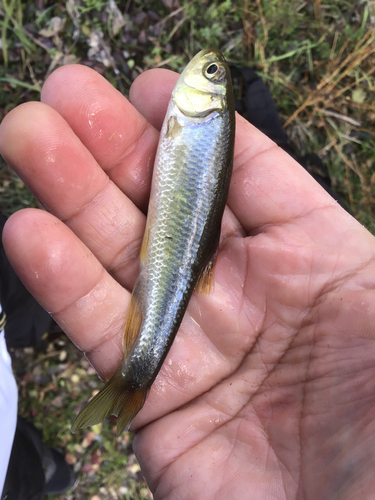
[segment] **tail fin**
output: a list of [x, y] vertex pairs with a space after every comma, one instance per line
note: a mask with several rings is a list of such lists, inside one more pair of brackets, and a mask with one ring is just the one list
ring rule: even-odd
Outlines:
[[106, 384], [102, 390], [87, 404], [79, 414], [73, 424], [71, 429], [73, 433], [79, 428], [91, 426], [101, 422], [112, 414], [118, 417], [117, 424], [117, 437], [130, 425], [132, 420], [143, 406], [147, 395], [147, 389], [140, 388], [135, 390], [128, 386], [127, 382], [122, 373], [122, 363], [112, 377]]

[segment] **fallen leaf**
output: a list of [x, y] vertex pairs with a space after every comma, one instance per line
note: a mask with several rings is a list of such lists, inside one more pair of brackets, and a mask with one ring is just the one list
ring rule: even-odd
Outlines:
[[81, 444], [83, 448], [86, 448], [91, 444], [95, 437], [95, 432], [91, 431], [89, 431], [83, 440]]
[[56, 35], [57, 34], [62, 31], [65, 25], [65, 19], [55, 16], [48, 22], [46, 28], [43, 29], [39, 31], [39, 34], [45, 38], [49, 38]]
[[67, 352], [63, 350], [63, 351], [60, 352], [59, 357], [59, 361], [62, 362], [66, 359], [67, 355]]
[[366, 94], [363, 89], [359, 88], [357, 88], [353, 90], [352, 95], [352, 100], [355, 102], [359, 103], [363, 103], [364, 102], [366, 98]]
[[65, 456], [65, 461], [70, 465], [74, 465], [76, 463], [77, 459], [75, 455], [70, 453], [67, 453]]
[[58, 395], [60, 396], [56, 396], [51, 402], [51, 404], [57, 408], [62, 408], [63, 404], [62, 396]]

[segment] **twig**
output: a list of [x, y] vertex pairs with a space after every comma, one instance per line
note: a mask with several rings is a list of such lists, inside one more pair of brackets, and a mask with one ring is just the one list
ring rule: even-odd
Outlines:
[[319, 110], [320, 112], [321, 113], [327, 116], [329, 116], [337, 118], [341, 120], [349, 123], [354, 126], [358, 127], [362, 124], [358, 121], [345, 115], [332, 111], [328, 110]]
[[364, 142], [360, 140], [350, 136], [346, 134], [342, 134], [342, 138], [346, 139], [347, 141], [356, 143], [360, 145], [364, 144], [362, 143]]

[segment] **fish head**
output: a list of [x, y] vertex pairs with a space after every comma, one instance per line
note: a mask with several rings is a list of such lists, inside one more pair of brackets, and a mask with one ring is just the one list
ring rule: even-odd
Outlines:
[[228, 93], [231, 92], [231, 78], [229, 68], [224, 57], [220, 51], [216, 49], [206, 49], [199, 52], [190, 62], [181, 74], [172, 93], [172, 98], [175, 103], [182, 113], [190, 117], [204, 117], [214, 112], [220, 112], [225, 110], [228, 105]]

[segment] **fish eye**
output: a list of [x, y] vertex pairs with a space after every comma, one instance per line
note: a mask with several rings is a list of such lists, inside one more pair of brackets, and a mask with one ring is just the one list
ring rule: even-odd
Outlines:
[[214, 62], [213, 64], [209, 65], [206, 71], [209, 74], [213, 74], [217, 72], [218, 70], [218, 64], [217, 66]]
[[211, 79], [219, 72], [220, 68], [220, 66], [219, 65], [215, 63], [210, 63], [212, 64], [209, 64], [205, 71], [205, 74], [207, 78]]

